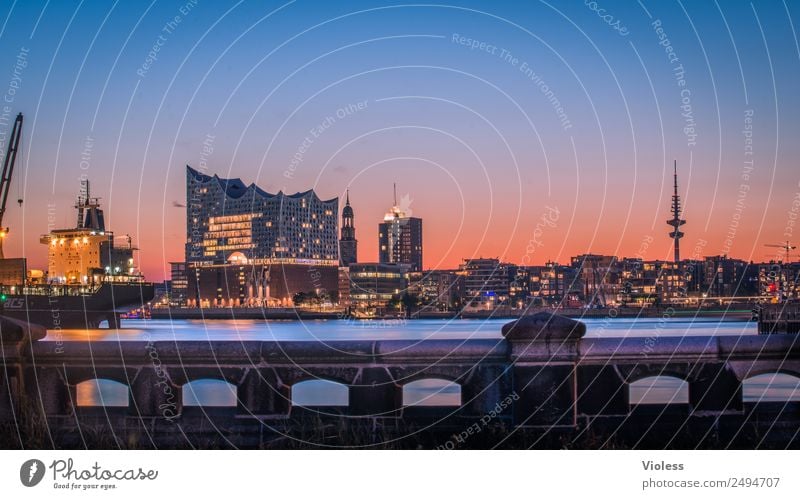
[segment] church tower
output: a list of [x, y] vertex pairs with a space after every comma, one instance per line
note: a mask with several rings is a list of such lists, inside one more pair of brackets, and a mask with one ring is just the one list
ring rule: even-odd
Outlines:
[[345, 267], [353, 263], [357, 263], [357, 240], [355, 236], [354, 217], [354, 213], [349, 201], [349, 189], [346, 195], [346, 203], [342, 213], [342, 218], [341, 235], [339, 244], [340, 248], [340, 266]]

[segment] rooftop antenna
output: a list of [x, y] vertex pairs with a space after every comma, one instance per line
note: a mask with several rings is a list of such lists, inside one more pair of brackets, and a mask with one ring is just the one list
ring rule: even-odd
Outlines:
[[393, 183], [393, 191], [394, 205], [396, 208], [397, 204], [396, 189], [396, 183]]

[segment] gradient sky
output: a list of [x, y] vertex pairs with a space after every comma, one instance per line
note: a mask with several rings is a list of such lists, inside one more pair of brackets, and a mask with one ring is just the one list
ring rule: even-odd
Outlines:
[[[718, 254], [760, 261], [777, 255], [763, 244], [782, 242], [799, 186], [800, 56], [794, 25], [800, 28], [800, 4], [785, 2], [536, 2], [452, 2], [447, 5], [416, 5], [393, 2], [165, 2], [27, 1], [3, 2], [0, 8], [0, 88], [13, 112], [26, 114], [22, 152], [4, 224], [10, 227], [6, 256], [27, 255], [30, 267], [44, 266], [46, 250], [37, 240], [52, 224], [72, 227], [80, 175], [87, 174], [105, 206], [108, 225], [119, 235], [133, 233], [145, 275], [159, 281], [169, 270], [165, 262], [182, 260], [185, 235], [185, 202], [185, 165], [200, 166], [204, 140], [213, 135], [213, 152], [204, 156], [208, 172], [254, 182], [267, 190], [295, 192], [313, 187], [325, 200], [350, 190], [362, 262], [377, 259], [377, 225], [392, 201], [392, 182], [411, 199], [412, 215], [424, 218], [425, 267], [453, 268], [465, 257], [484, 256], [534, 264], [588, 252], [670, 259], [672, 242], [667, 236], [673, 159], [677, 159], [685, 211], [683, 257]], [[681, 88], [687, 89], [697, 139], [687, 138]], [[653, 23], [659, 24], [680, 62], [670, 62]], [[455, 42], [454, 34], [485, 43], [484, 50]], [[302, 160], [290, 171], [291, 160], [309, 136]], [[13, 74], [21, 50], [27, 50], [27, 67]], [[744, 135], [747, 113], [752, 114], [752, 145]], [[156, 60], [144, 71], [149, 51], [161, 42]], [[679, 87], [674, 68], [683, 64], [685, 87]], [[309, 131], [325, 123], [329, 124], [316, 138]], [[24, 197], [22, 209], [13, 200]]]

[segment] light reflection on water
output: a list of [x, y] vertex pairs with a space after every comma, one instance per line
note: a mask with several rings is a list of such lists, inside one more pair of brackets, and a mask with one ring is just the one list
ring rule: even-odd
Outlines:
[[[62, 330], [58, 334], [50, 331], [45, 341], [185, 341], [194, 340], [331, 341], [340, 340], [501, 338], [500, 330], [506, 319], [458, 319], [454, 320], [370, 321], [330, 320], [296, 321], [228, 320], [211, 321], [189, 320], [123, 320], [121, 330]], [[681, 319], [585, 319], [588, 337], [748, 335], [757, 333], [755, 322]], [[745, 381], [743, 391], [746, 402], [800, 400], [800, 380], [784, 374], [758, 376]], [[640, 381], [631, 385], [630, 403], [688, 403], [688, 388], [684, 382], [675, 378], [659, 377]], [[460, 405], [460, 386], [430, 380], [420, 383], [407, 385], [404, 390], [404, 405]], [[199, 380], [183, 388], [184, 405], [236, 406], [235, 386], [210, 380]], [[294, 405], [346, 405], [347, 387], [326, 381], [304, 385], [293, 392]], [[78, 386], [78, 405], [127, 405], [128, 391], [123, 384], [90, 381]]]
[[[310, 341], [403, 339], [442, 339], [501, 338], [501, 327], [507, 323], [508, 319], [396, 320], [309, 320], [305, 321], [287, 320], [242, 320], [122, 320], [122, 329], [70, 330], [50, 331], [46, 340], [142, 341], [185, 340], [251, 340]], [[587, 337], [690, 336], [757, 334], [756, 323], [743, 321], [721, 321], [714, 319], [618, 319], [583, 319], [587, 326]]]

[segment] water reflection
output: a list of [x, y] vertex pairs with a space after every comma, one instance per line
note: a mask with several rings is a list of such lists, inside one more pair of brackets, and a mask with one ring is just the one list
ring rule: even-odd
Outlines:
[[76, 402], [79, 407], [127, 407], [129, 404], [129, 390], [127, 385], [112, 380], [102, 379], [93, 379], [76, 384]]
[[667, 376], [657, 376], [642, 379], [630, 384], [629, 401], [631, 405], [648, 404], [689, 404], [689, 390], [687, 382], [678, 378]]
[[441, 379], [424, 379], [409, 383], [403, 386], [403, 405], [408, 406], [461, 406], [461, 389], [460, 385]]
[[188, 407], [195, 406], [218, 407], [235, 407], [237, 404], [237, 397], [236, 386], [221, 380], [205, 379], [200, 379], [183, 385], [182, 390], [182, 395], [183, 405]]
[[[501, 338], [501, 329], [508, 319], [468, 319], [424, 320], [312, 320], [308, 321], [280, 320], [122, 320], [122, 329], [69, 330], [49, 331], [46, 341], [128, 341], [243, 340], [315, 341], [405, 339], [436, 339]], [[755, 322], [737, 321], [670, 319], [586, 319], [588, 337], [689, 336], [740, 335], [757, 334]]]
[[[636, 381], [630, 385], [630, 403], [634, 405], [665, 404], [688, 404], [688, 383], [677, 378], [668, 376], [657, 376]], [[745, 380], [743, 384], [743, 397], [745, 402], [773, 402], [800, 401], [800, 378], [784, 374], [763, 374]], [[458, 406], [462, 405], [460, 385], [441, 379], [423, 379], [403, 385], [403, 406]], [[293, 385], [291, 393], [292, 404], [298, 406], [347, 406], [349, 402], [349, 388], [345, 385], [327, 380], [309, 380]], [[236, 387], [221, 380], [202, 379], [183, 385], [183, 402], [184, 406], [233, 407], [237, 405]], [[112, 380], [94, 379], [77, 384], [77, 405], [83, 407], [125, 407], [129, 405], [129, 390], [126, 385]]]
[[347, 386], [340, 383], [327, 380], [308, 380], [293, 385], [291, 389], [291, 399], [292, 405], [309, 407], [312, 406], [348, 406], [349, 402], [349, 390]]
[[800, 378], [785, 374], [775, 373], [770, 374], [763, 374], [746, 379], [743, 384], [743, 397], [745, 402], [771, 402], [800, 401]]

